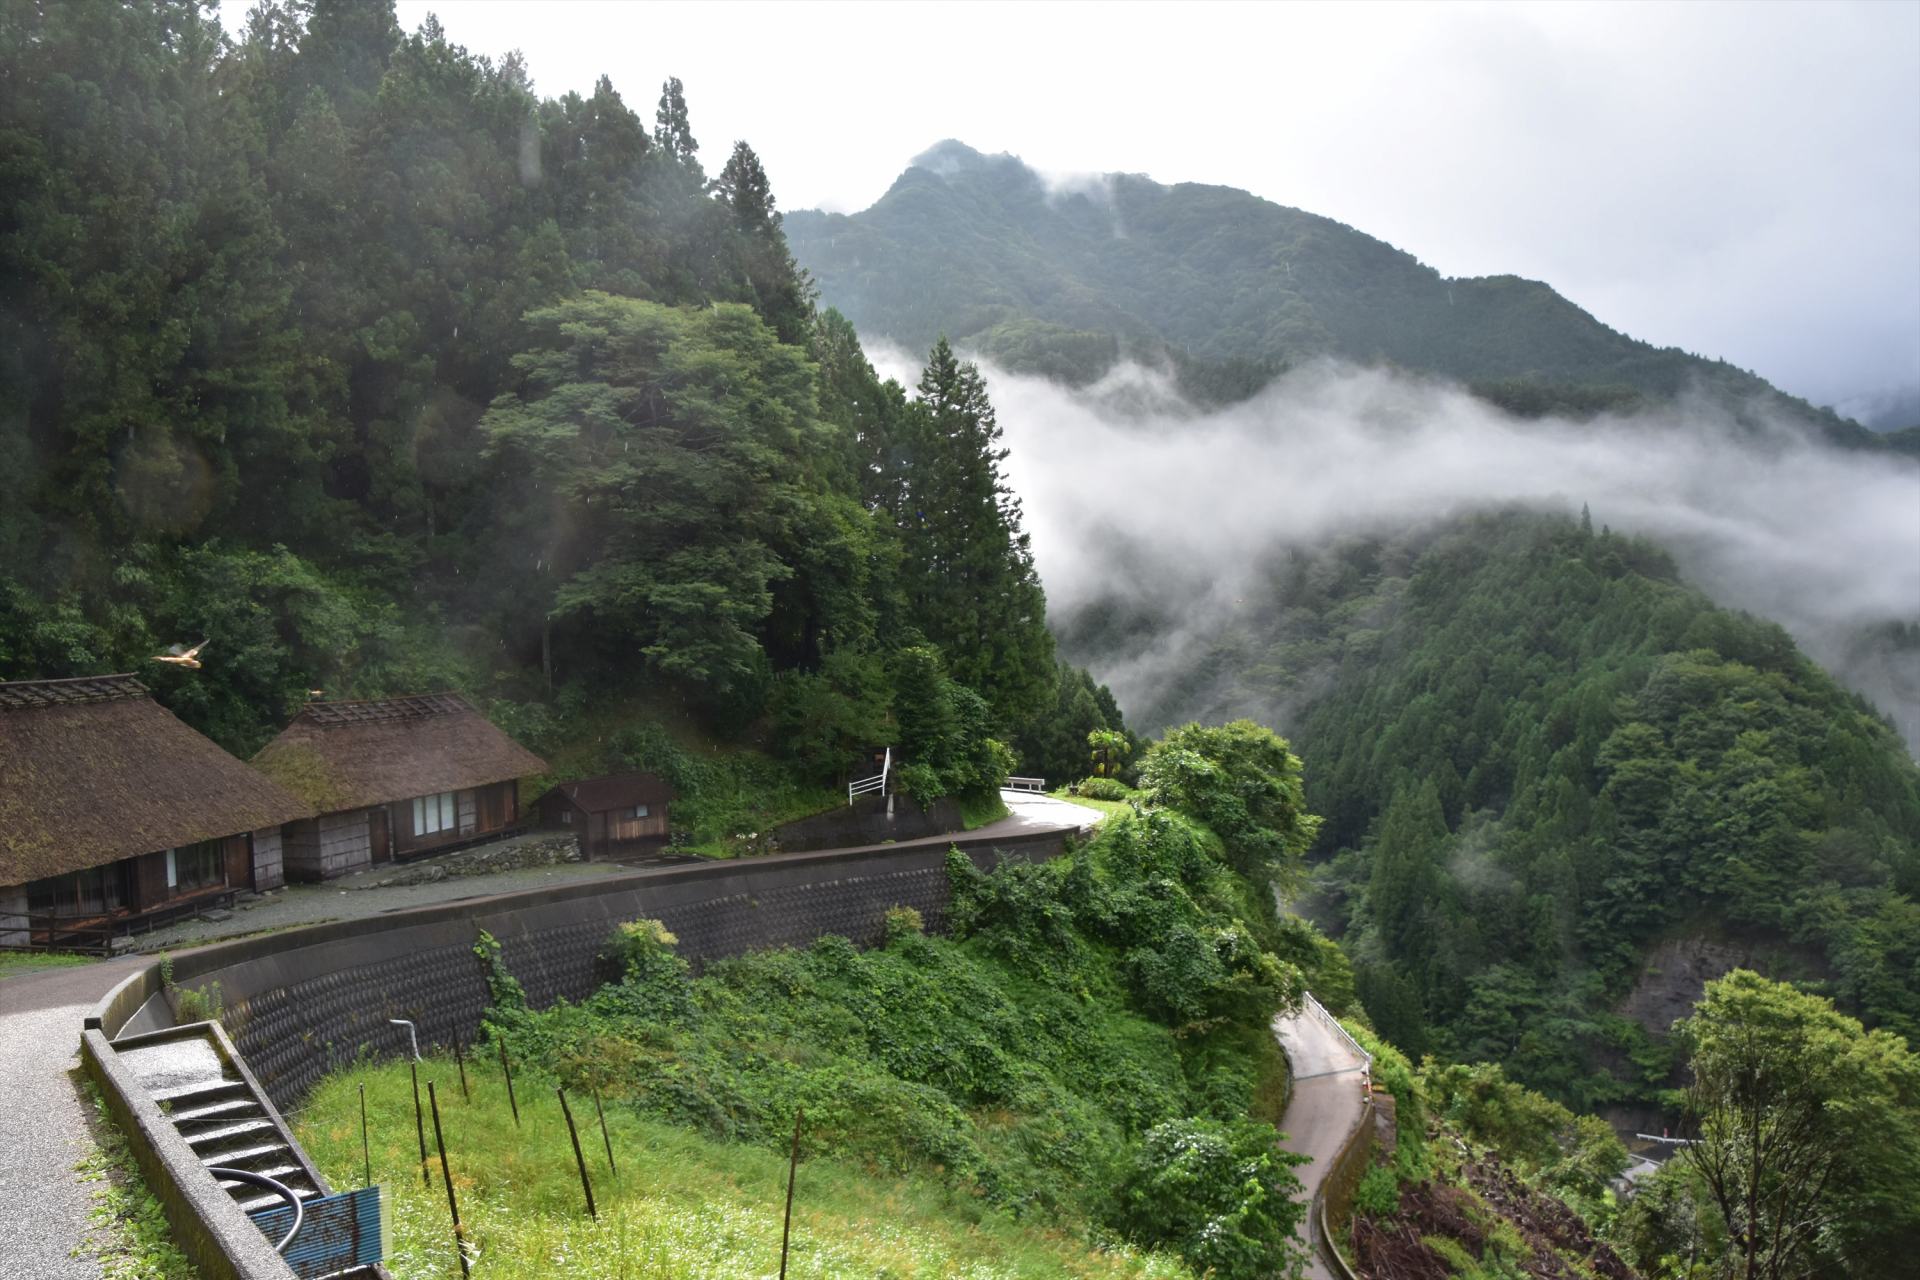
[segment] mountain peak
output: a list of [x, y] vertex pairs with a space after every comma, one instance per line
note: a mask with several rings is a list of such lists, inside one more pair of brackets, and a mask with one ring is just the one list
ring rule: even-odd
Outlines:
[[913, 158], [909, 163], [909, 167], [924, 169], [944, 178], [968, 171], [976, 171], [1000, 164], [1010, 163], [1025, 168], [1017, 156], [1004, 152], [989, 156], [958, 140], [949, 138], [937, 142]]

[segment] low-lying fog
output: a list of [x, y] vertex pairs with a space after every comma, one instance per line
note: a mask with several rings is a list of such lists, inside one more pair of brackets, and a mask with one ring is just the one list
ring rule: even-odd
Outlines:
[[[1653, 536], [1673, 553], [1688, 577], [1720, 602], [1776, 620], [1813, 656], [1891, 715], [1911, 745], [1920, 745], [1920, 652], [1867, 638], [1888, 623], [1920, 624], [1920, 462], [1813, 445], [1782, 427], [1754, 432], [1706, 400], [1584, 423], [1513, 420], [1452, 385], [1324, 363], [1291, 373], [1245, 404], [1207, 412], [1186, 404], [1161, 373], [1127, 364], [1083, 391], [985, 366], [1051, 611], [1060, 619], [1116, 593], [1165, 602], [1155, 610], [1187, 619], [1144, 649], [1094, 666], [1126, 708], [1148, 706], [1186, 654], [1228, 618], [1253, 566], [1279, 549], [1315, 546], [1335, 536], [1392, 532], [1474, 509], [1518, 503], [1574, 513], [1588, 503], [1594, 523]], [[911, 357], [881, 350], [875, 364], [910, 387], [918, 375]]]

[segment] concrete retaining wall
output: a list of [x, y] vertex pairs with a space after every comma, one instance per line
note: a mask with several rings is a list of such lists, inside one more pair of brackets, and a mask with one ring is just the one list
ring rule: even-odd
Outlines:
[[1353, 1275], [1337, 1242], [1348, 1239], [1353, 1199], [1359, 1183], [1370, 1163], [1374, 1145], [1374, 1109], [1370, 1102], [1357, 1125], [1334, 1158], [1331, 1170], [1321, 1184], [1314, 1207], [1320, 1244], [1336, 1274], [1352, 1280]]
[[[697, 966], [711, 959], [767, 947], [806, 945], [825, 933], [842, 934], [865, 946], [881, 940], [886, 909], [903, 904], [920, 910], [930, 931], [944, 931], [950, 902], [944, 843], [921, 846], [827, 851], [668, 867], [549, 889], [452, 903], [218, 945], [174, 957], [175, 983], [198, 988], [218, 981], [227, 1013], [223, 1022], [267, 1094], [282, 1108], [292, 1107], [319, 1078], [369, 1049], [378, 1054], [399, 1052], [404, 1034], [387, 1020], [411, 1018], [425, 1044], [470, 1039], [485, 1007], [486, 991], [472, 946], [481, 929], [501, 940], [504, 960], [536, 1006], [589, 995], [599, 983], [594, 959], [616, 923], [643, 917], [659, 918], [680, 938], [679, 951]], [[155, 967], [137, 974], [105, 1000], [88, 1024], [109, 1034], [134, 1033], [172, 1024]], [[978, 866], [990, 867], [1009, 857], [1045, 860], [1063, 850], [1066, 831], [1003, 839], [956, 839]]]

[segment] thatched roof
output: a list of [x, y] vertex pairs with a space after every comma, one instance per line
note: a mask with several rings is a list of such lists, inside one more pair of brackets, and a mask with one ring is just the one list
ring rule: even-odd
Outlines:
[[269, 827], [310, 815], [304, 804], [160, 707], [132, 675], [86, 679], [0, 683], [0, 885], [11, 885], [106, 864], [123, 858]]
[[673, 793], [671, 785], [654, 772], [629, 772], [561, 783], [542, 796], [541, 802], [556, 794], [565, 796], [586, 812], [595, 813], [628, 808], [643, 804], [665, 804], [671, 801]]
[[468, 789], [545, 772], [549, 766], [490, 723], [466, 699], [451, 693], [370, 701], [309, 703], [291, 725], [261, 750], [252, 763], [321, 813], [363, 808], [440, 792]]

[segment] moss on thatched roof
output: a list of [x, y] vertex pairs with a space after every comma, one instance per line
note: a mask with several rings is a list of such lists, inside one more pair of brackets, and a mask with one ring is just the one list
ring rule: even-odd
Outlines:
[[548, 764], [513, 741], [458, 695], [441, 694], [370, 701], [312, 703], [253, 759], [255, 766], [322, 813], [373, 806], [444, 791], [463, 790], [545, 772]]
[[101, 865], [131, 856], [280, 825], [311, 813], [298, 799], [182, 722], [154, 701], [131, 675], [77, 680], [0, 683], [0, 885], [12, 885]]

